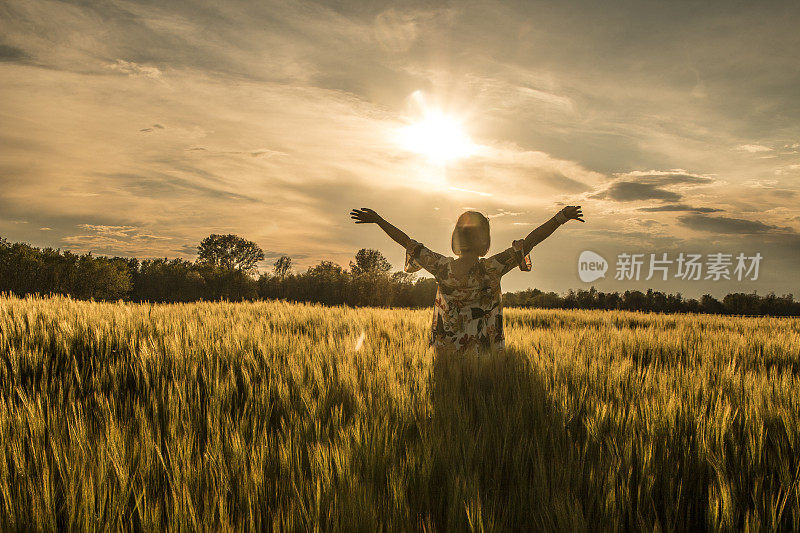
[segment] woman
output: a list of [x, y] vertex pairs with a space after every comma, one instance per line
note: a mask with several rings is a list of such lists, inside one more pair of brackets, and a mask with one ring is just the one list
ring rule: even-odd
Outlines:
[[500, 282], [502, 276], [518, 265], [522, 271], [531, 271], [529, 252], [537, 244], [552, 234], [556, 228], [572, 219], [584, 222], [580, 206], [567, 206], [545, 223], [535, 229], [523, 240], [515, 240], [509, 248], [488, 258], [482, 258], [488, 252], [490, 244], [489, 220], [482, 214], [475, 211], [467, 211], [459, 217], [452, 235], [452, 249], [457, 258], [446, 257], [430, 250], [382, 218], [373, 210], [366, 208], [352, 210], [350, 214], [357, 224], [366, 223], [377, 223], [392, 239], [406, 249], [405, 272], [416, 272], [422, 267], [433, 275], [438, 286], [435, 302], [430, 343], [437, 352], [458, 352], [471, 349], [504, 350], [504, 340]]

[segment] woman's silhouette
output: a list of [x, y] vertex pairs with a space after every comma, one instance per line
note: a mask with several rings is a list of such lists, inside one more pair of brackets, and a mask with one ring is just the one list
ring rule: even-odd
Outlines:
[[479, 212], [467, 211], [459, 217], [452, 235], [452, 249], [457, 258], [447, 257], [430, 250], [385, 220], [370, 208], [354, 209], [350, 214], [356, 223], [376, 223], [396, 242], [406, 249], [405, 272], [416, 272], [422, 267], [434, 276], [438, 286], [435, 302], [430, 343], [437, 352], [455, 352], [478, 348], [504, 351], [504, 340], [500, 280], [502, 276], [517, 266], [526, 272], [531, 269], [529, 253], [534, 246], [549, 236], [561, 225], [572, 219], [584, 222], [580, 206], [567, 206], [545, 223], [535, 229], [524, 239], [513, 241], [512, 246], [497, 254], [483, 259], [490, 247], [489, 220]]

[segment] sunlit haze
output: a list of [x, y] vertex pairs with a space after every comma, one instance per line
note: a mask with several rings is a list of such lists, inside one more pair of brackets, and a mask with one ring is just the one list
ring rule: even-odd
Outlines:
[[422, 119], [401, 129], [398, 136], [400, 145], [407, 150], [421, 155], [433, 162], [440, 164], [472, 155], [476, 151], [476, 147], [464, 131], [463, 127], [455, 118], [447, 116], [440, 111], [431, 110]]

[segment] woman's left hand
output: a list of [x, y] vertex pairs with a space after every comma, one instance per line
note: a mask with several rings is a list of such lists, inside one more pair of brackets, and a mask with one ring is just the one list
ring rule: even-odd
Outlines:
[[586, 222], [581, 218], [583, 215], [581, 210], [581, 206], [567, 206], [560, 211], [566, 219], [569, 220], [574, 219], [582, 222]]

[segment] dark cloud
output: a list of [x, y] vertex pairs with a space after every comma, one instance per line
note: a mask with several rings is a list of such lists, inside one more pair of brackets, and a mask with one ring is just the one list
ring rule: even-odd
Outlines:
[[653, 184], [636, 182], [622, 181], [613, 184], [606, 190], [592, 196], [592, 198], [605, 198], [617, 201], [658, 200], [675, 202], [681, 199], [681, 194], [661, 188]]
[[138, 131], [142, 132], [152, 132], [153, 130], [153, 129], [149, 127], [147, 128], [143, 128]]
[[692, 229], [696, 230], [722, 234], [759, 234], [779, 232], [791, 232], [790, 228], [777, 226], [763, 223], [763, 222], [744, 219], [716, 216], [710, 216], [699, 214], [677, 217], [680, 223]]
[[29, 55], [21, 49], [10, 45], [0, 44], [0, 62], [23, 62], [29, 59]]
[[709, 213], [722, 211], [722, 209], [706, 207], [698, 207], [685, 204], [667, 204], [659, 206], [639, 208], [639, 211], [650, 212], [667, 212], [686, 211], [700, 213]]
[[[620, 175], [617, 180], [604, 190], [592, 196], [592, 198], [610, 199], [616, 201], [660, 200], [670, 202], [676, 202], [682, 198], [682, 193], [670, 189], [681, 186], [686, 187], [708, 184], [714, 181], [709, 177], [686, 173], [685, 171], [645, 172], [637, 171]], [[646, 208], [643, 210], [675, 210], [698, 211], [694, 209], [686, 209], [684, 204], [679, 204], [682, 209], [666, 209], [662, 208], [656, 209]], [[702, 210], [699, 212], [711, 212]]]

